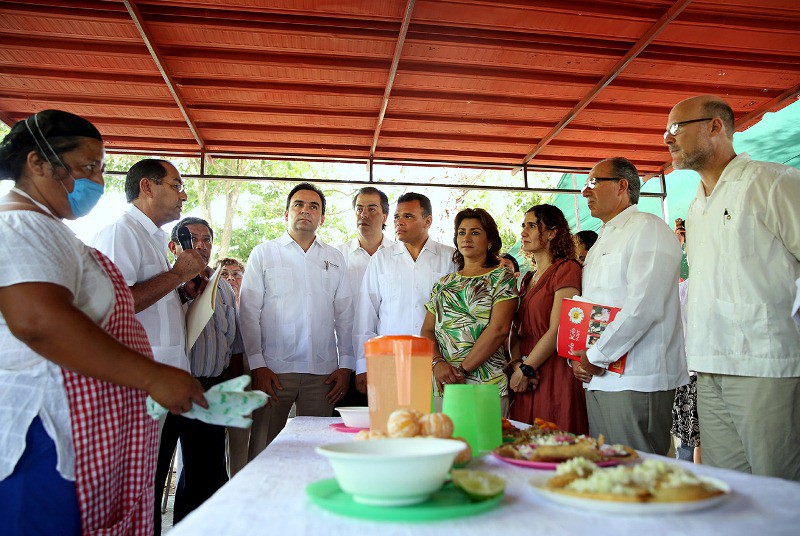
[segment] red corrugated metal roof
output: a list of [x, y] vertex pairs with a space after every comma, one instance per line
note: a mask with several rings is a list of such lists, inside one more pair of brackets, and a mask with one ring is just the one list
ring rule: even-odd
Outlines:
[[742, 128], [766, 112], [788, 105], [800, 92], [800, 4], [795, 0], [490, 1], [452, 0], [282, 0], [36, 1], [0, 1], [0, 118], [11, 123], [43, 108], [54, 107], [79, 113], [96, 123], [113, 149], [199, 154], [204, 152], [360, 159], [485, 163], [518, 166], [530, 159], [531, 167], [585, 169], [601, 158], [619, 154], [631, 158], [643, 172], [659, 172], [669, 159], [661, 141], [668, 111], [675, 102], [698, 93], [719, 93], [732, 104]]

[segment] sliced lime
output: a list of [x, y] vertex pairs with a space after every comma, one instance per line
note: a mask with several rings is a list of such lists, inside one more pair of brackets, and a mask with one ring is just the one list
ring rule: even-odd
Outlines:
[[506, 483], [503, 478], [487, 472], [465, 469], [452, 469], [451, 476], [454, 485], [461, 490], [474, 501], [481, 501], [491, 499], [499, 496], [503, 494]]

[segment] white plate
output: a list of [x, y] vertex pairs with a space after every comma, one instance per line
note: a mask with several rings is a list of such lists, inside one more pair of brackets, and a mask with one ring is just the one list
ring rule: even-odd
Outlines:
[[731, 489], [727, 484], [720, 480], [708, 477], [699, 477], [704, 481], [723, 491], [722, 495], [715, 496], [705, 500], [681, 502], [663, 502], [641, 503], [606, 501], [572, 496], [553, 492], [534, 484], [534, 489], [549, 500], [562, 505], [584, 510], [589, 510], [612, 514], [636, 515], [671, 514], [707, 509], [718, 505], [729, 498], [731, 494]]

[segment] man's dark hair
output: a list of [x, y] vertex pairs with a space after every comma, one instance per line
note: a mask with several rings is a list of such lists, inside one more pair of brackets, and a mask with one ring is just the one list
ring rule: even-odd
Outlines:
[[627, 192], [631, 205], [637, 205], [640, 195], [641, 182], [638, 171], [634, 164], [626, 158], [622, 157], [617, 157], [606, 160], [612, 164], [612, 176], [618, 178], [627, 180], [628, 184]]
[[732, 108], [725, 102], [720, 100], [710, 100], [712, 101], [705, 102], [702, 107], [704, 115], [711, 117], [719, 117], [722, 121], [726, 129], [726, 134], [729, 139], [733, 139], [735, 119]]
[[429, 198], [425, 195], [413, 192], [408, 192], [403, 194], [398, 198], [397, 202], [398, 206], [401, 203], [417, 201], [419, 202], [422, 210], [422, 216], [427, 217], [432, 215], [432, 206]]
[[589, 230], [583, 230], [583, 231], [576, 232], [574, 236], [577, 237], [586, 249], [588, 251], [594, 244], [597, 241], [598, 235], [595, 231]]
[[358, 190], [354, 196], [352, 201], [352, 205], [353, 209], [355, 209], [358, 196], [361, 195], [378, 195], [380, 199], [381, 208], [383, 213], [388, 215], [390, 210], [388, 198], [386, 194], [380, 190], [376, 188], [371, 186], [367, 186], [362, 188]]
[[207, 221], [201, 218], [193, 217], [185, 217], [178, 222], [172, 229], [170, 237], [171, 241], [177, 244], [180, 244], [178, 237], [178, 230], [182, 227], [189, 225], [193, 225], [198, 224], [206, 226], [209, 230], [212, 239], [213, 241], [214, 234], [213, 230]]
[[514, 256], [507, 252], [500, 255], [501, 259], [502, 258], [508, 259], [512, 264], [514, 268], [514, 272], [516, 273], [520, 272], [520, 269], [519, 264], [517, 260]]
[[304, 182], [296, 185], [289, 193], [287, 197], [286, 204], [286, 210], [289, 210], [290, 203], [292, 198], [297, 192], [305, 190], [312, 191], [318, 194], [321, 200], [322, 210], [322, 214], [325, 215], [326, 203], [326, 199], [324, 193], [320, 189], [308, 182]]
[[165, 165], [170, 164], [169, 161], [161, 159], [145, 159], [136, 163], [128, 170], [125, 181], [125, 188], [126, 200], [129, 203], [138, 198], [140, 194], [140, 183], [143, 178], [162, 180], [167, 174], [167, 169]]

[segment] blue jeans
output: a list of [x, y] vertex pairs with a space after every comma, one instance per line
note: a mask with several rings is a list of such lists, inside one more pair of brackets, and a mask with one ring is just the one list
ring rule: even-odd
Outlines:
[[77, 536], [81, 535], [81, 522], [75, 483], [64, 479], [57, 471], [57, 456], [55, 444], [47, 434], [38, 415], [31, 423], [26, 435], [26, 448], [11, 475], [0, 482], [0, 533], [4, 536], [20, 536], [49, 535]]

